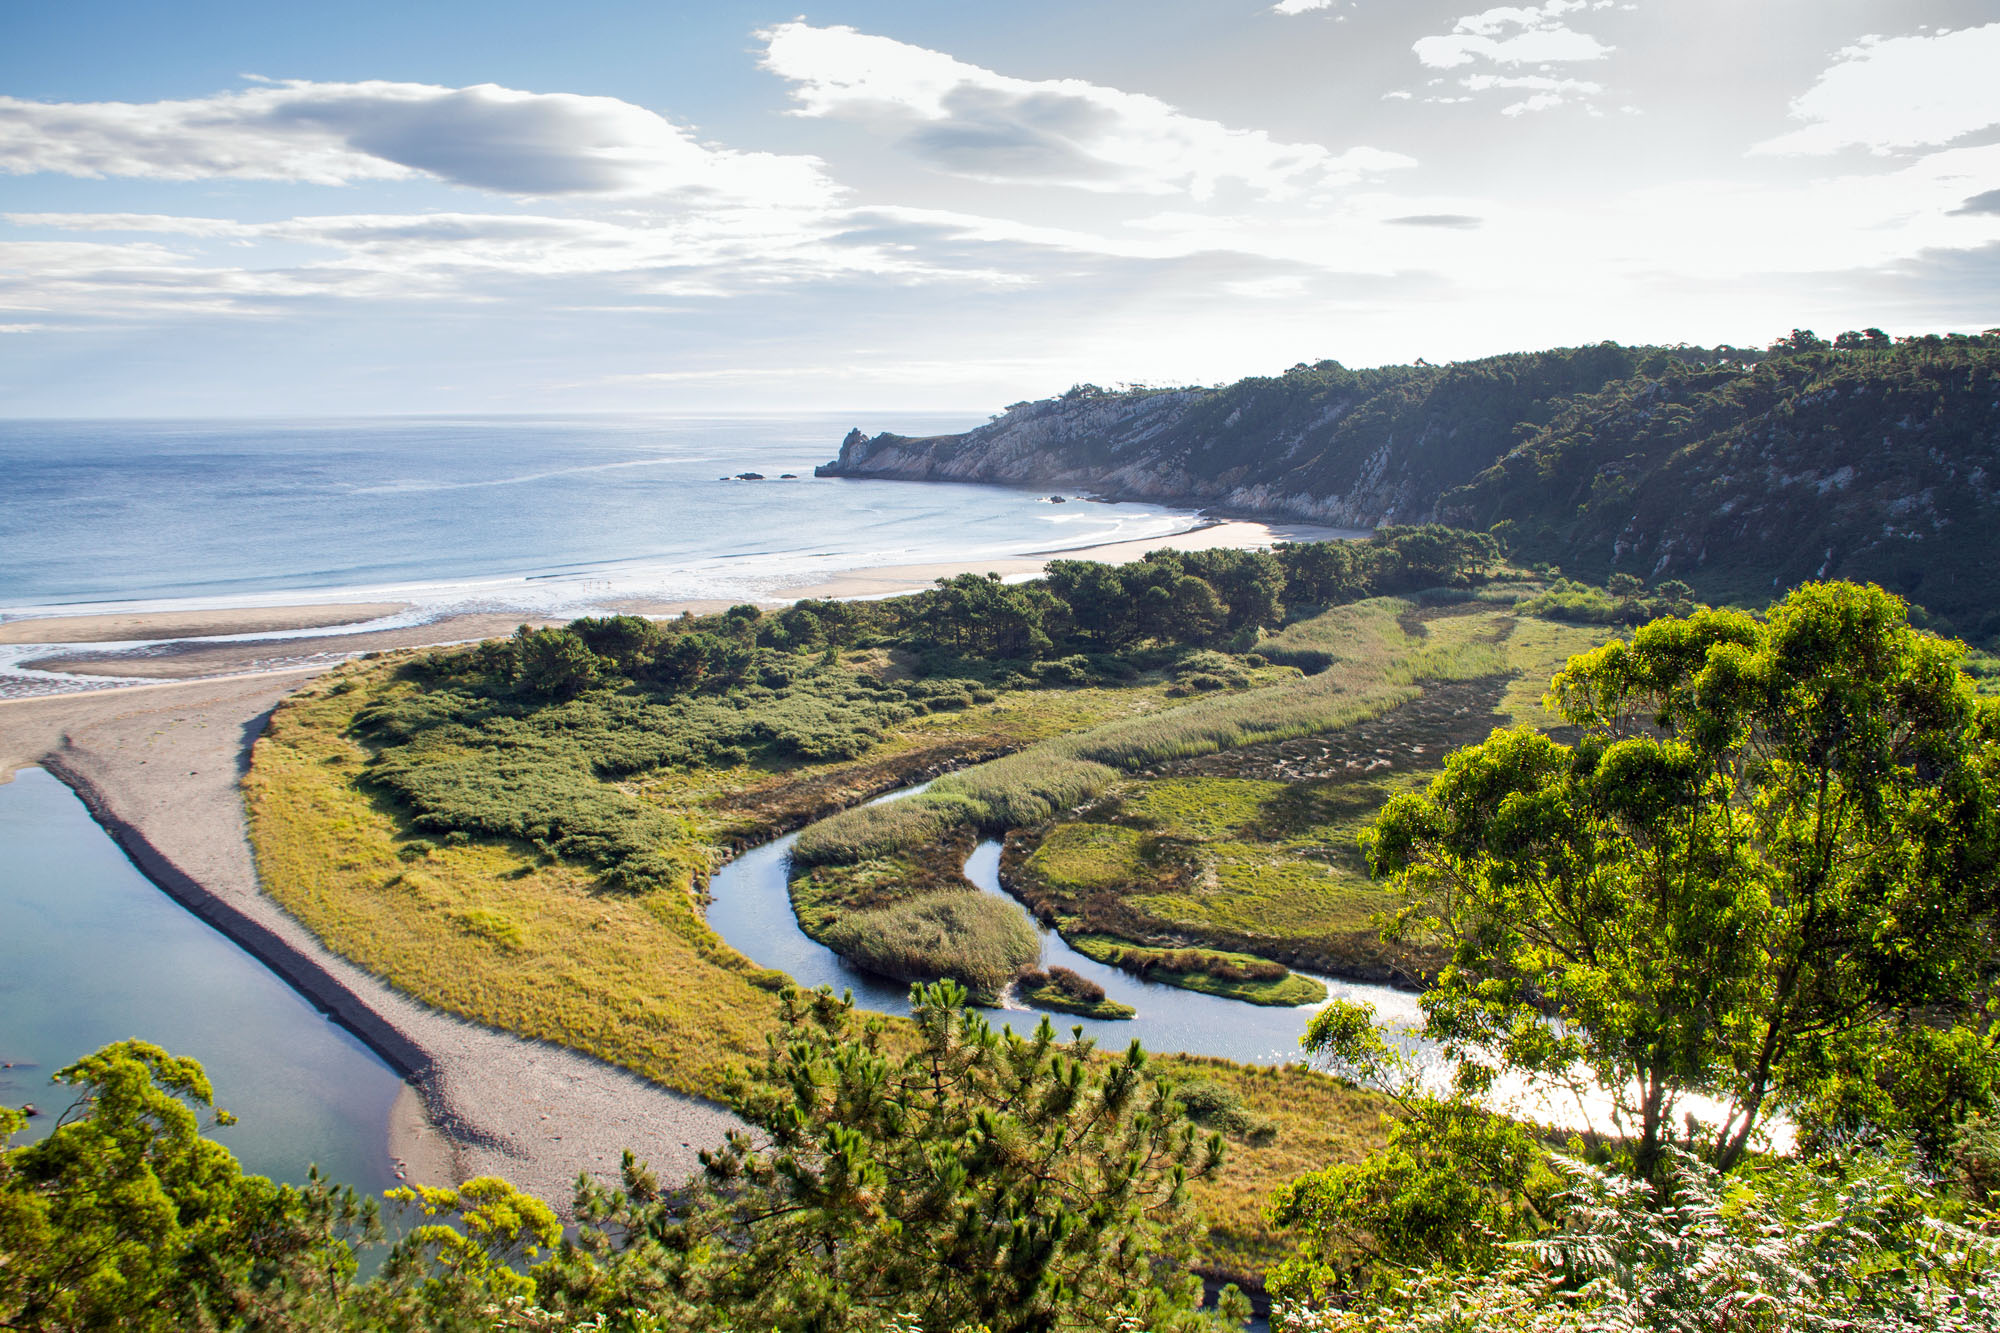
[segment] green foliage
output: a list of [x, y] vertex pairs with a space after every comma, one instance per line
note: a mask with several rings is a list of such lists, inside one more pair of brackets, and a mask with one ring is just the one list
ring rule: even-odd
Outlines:
[[956, 979], [984, 1001], [993, 1001], [1017, 973], [1040, 958], [1040, 938], [1025, 916], [1014, 903], [973, 891], [933, 892], [880, 908], [842, 914], [822, 930], [820, 939], [837, 953], [869, 971], [897, 980], [928, 981], [943, 977]]
[[[941, 778], [926, 791], [894, 803], [896, 814], [884, 806], [861, 807], [831, 817], [802, 833], [796, 852], [807, 865], [837, 859], [859, 860], [930, 841], [945, 827], [972, 825], [990, 833], [1040, 823], [1099, 795], [1122, 770], [1331, 729], [1417, 694], [1413, 686], [1388, 686], [1364, 698], [1349, 675], [1329, 672], [1320, 676], [1193, 702], [1163, 713], [1127, 718], [1047, 741], [1022, 752]], [[1440, 654], [1409, 664], [1402, 673], [1414, 678], [1485, 674], [1500, 669], [1492, 656]], [[1361, 646], [1377, 651], [1380, 641], [1362, 631], [1329, 630], [1328, 639], [1356, 644], [1356, 666], [1380, 666], [1363, 658]], [[1344, 624], [1358, 617], [1376, 621], [1385, 614], [1378, 605], [1364, 604], [1319, 618]]]
[[909, 797], [860, 806], [807, 827], [793, 844], [792, 857], [795, 866], [850, 865], [894, 855], [911, 848], [935, 843], [953, 828], [976, 817], [979, 812], [967, 804]]
[[[1977, 1021], [2000, 889], [2000, 706], [1979, 701], [1957, 669], [1960, 648], [1909, 627], [1902, 603], [1879, 589], [1827, 583], [1799, 589], [1763, 621], [1718, 610], [1651, 623], [1631, 639], [1573, 659], [1552, 685], [1549, 705], [1582, 734], [1575, 746], [1519, 729], [1453, 755], [1426, 793], [1394, 797], [1363, 841], [1371, 865], [1409, 893], [1392, 932], [1441, 941], [1451, 959], [1423, 1000], [1428, 1034], [1467, 1062], [1487, 1058], [1551, 1081], [1594, 1080], [1617, 1098], [1636, 1172], [1657, 1176], [1685, 1093], [1705, 1091], [1729, 1108], [1721, 1123], [1705, 1126], [1706, 1151], [1725, 1169], [1740, 1159], [1774, 1108], [1811, 1114], [1815, 1133], [1862, 1128], [1889, 1103], [1913, 1112], [1903, 1125], [1942, 1140], [1944, 1127], [1908, 1124], [1916, 1115], [1955, 1115], [1991, 1093], [1991, 1048], [1978, 1039], [1943, 1048], [1920, 1032]], [[1962, 1096], [1918, 1096], [1946, 1078]]]
[[385, 1268], [388, 1282], [409, 1286], [432, 1323], [447, 1324], [469, 1306], [478, 1308], [495, 1299], [526, 1298], [535, 1293], [535, 1281], [521, 1270], [560, 1240], [562, 1226], [549, 1206], [496, 1177], [477, 1177], [456, 1188], [417, 1186], [393, 1189], [385, 1195], [391, 1201], [413, 1205], [419, 1215], [428, 1220], [412, 1227], [399, 1240]]
[[1386, 1145], [1360, 1162], [1327, 1165], [1281, 1187], [1270, 1202], [1274, 1219], [1299, 1236], [1296, 1252], [1269, 1275], [1273, 1291], [1282, 1300], [1319, 1304], [1338, 1293], [1392, 1288], [1402, 1274], [1438, 1267], [1484, 1271], [1499, 1262], [1506, 1242], [1533, 1235], [1552, 1215], [1544, 1151], [1522, 1125], [1487, 1111], [1468, 1095], [1440, 1096], [1427, 1087], [1420, 1068], [1400, 1047], [1388, 1044], [1367, 1006], [1335, 1000], [1315, 1015], [1302, 1042], [1314, 1061], [1382, 1093], [1392, 1106]]
[[[691, 837], [681, 820], [616, 785], [616, 779], [668, 769], [737, 764], [753, 757], [767, 764], [820, 763], [856, 757], [878, 744], [888, 728], [926, 712], [965, 707], [973, 687], [957, 679], [889, 685], [840, 667], [814, 666], [792, 673], [796, 658], [701, 629], [662, 637], [647, 667], [646, 635], [620, 619], [576, 622], [582, 631], [534, 631], [544, 635], [568, 634], [580, 646], [586, 635], [637, 661], [652, 689], [608, 680], [573, 697], [519, 698], [506, 680], [485, 676], [482, 650], [430, 655], [404, 673], [411, 687], [359, 713], [358, 730], [378, 748], [365, 775], [409, 810], [417, 829], [519, 840], [594, 868], [610, 886], [633, 890], [688, 883], [705, 869], [682, 851]], [[775, 683], [730, 682], [730, 671], [712, 668], [717, 655], [752, 666]], [[683, 651], [706, 666], [669, 688], [661, 681]], [[739, 615], [727, 624], [756, 624]]]
[[1678, 580], [1666, 580], [1648, 597], [1643, 582], [1629, 574], [1613, 574], [1603, 589], [1559, 577], [1546, 591], [1517, 605], [1520, 612], [1558, 621], [1608, 625], [1636, 625], [1661, 616], [1690, 614], [1694, 608], [1693, 589]]
[[673, 1196], [628, 1156], [622, 1189], [583, 1188], [581, 1241], [537, 1274], [543, 1302], [555, 1309], [646, 1308], [679, 1330], [743, 1328], [824, 1333], [880, 1329], [897, 1315], [926, 1330], [985, 1328], [995, 1333], [1133, 1326], [1166, 1331], [1206, 1326], [1196, 1307], [1200, 1284], [1184, 1273], [1191, 1251], [1190, 1183], [1219, 1169], [1221, 1140], [1203, 1140], [1178, 1109], [1169, 1086], [1153, 1082], [1138, 1046], [1110, 1060], [1093, 1059], [1088, 1041], [1058, 1042], [1046, 1021], [1030, 1037], [996, 1034], [949, 983], [914, 990], [917, 1049], [899, 1057], [885, 1047], [880, 1019], [858, 1023], [849, 1006], [824, 993], [787, 996], [783, 1031], [773, 1035], [767, 1056], [729, 1095], [754, 1131], [703, 1157], [705, 1172], [687, 1195]]
[[1045, 972], [1032, 968], [1024, 970], [1017, 979], [1017, 992], [1023, 1001], [1035, 1007], [1100, 1019], [1119, 1020], [1133, 1018], [1137, 1012], [1134, 1008], [1108, 999], [1102, 986], [1068, 968], [1055, 966]]
[[595, 684], [605, 665], [585, 644], [578, 634], [567, 628], [531, 629], [523, 624], [517, 631], [512, 644], [515, 652], [514, 677], [523, 693], [539, 699], [570, 699]]
[[1328, 1306], [1294, 1292], [1274, 1313], [1273, 1326], [1285, 1333], [1403, 1333], [1412, 1329], [1475, 1333], [1640, 1333], [1645, 1330], [1724, 1330], [1763, 1333], [1974, 1333], [2000, 1319], [2000, 1241], [1951, 1220], [1952, 1205], [1894, 1160], [1868, 1156], [1780, 1168], [1750, 1182], [1726, 1177], [1693, 1155], [1674, 1150], [1657, 1189], [1576, 1160], [1555, 1159], [1569, 1184], [1556, 1201], [1562, 1224], [1544, 1235], [1510, 1245], [1494, 1269], [1411, 1268], [1369, 1299]]
[[[228, 1150], [201, 1135], [200, 1112], [212, 1109], [212, 1088], [199, 1065], [143, 1042], [123, 1040], [58, 1071], [55, 1081], [78, 1090], [78, 1100], [47, 1138], [25, 1147], [0, 1149], [0, 1327], [38, 1330], [170, 1330], [221, 1326], [284, 1327], [295, 1308], [320, 1308], [346, 1288], [356, 1269], [350, 1240], [379, 1236], [375, 1206], [314, 1177], [303, 1190], [244, 1175]], [[0, 1128], [18, 1131], [22, 1119], [9, 1113]], [[231, 1117], [217, 1110], [212, 1122], [227, 1125]]]
[[1782, 341], [1765, 356], [1724, 361], [1676, 357], [1565, 402], [1530, 427], [1516, 449], [1495, 451], [1486, 470], [1441, 498], [1440, 513], [1469, 528], [1508, 523], [1511, 550], [1523, 562], [1550, 561], [1594, 579], [1619, 570], [1687, 580], [1707, 599], [1761, 602], [1779, 589], [1826, 577], [1877, 582], [1953, 620], [1967, 635], [1985, 641], [2000, 629], [1993, 570], [2000, 561], [1999, 495], [1985, 478], [2000, 471], [2000, 338], [1910, 338], [1876, 345], [1857, 333], [1844, 342]]
[[1254, 1144], [1267, 1144], [1275, 1140], [1277, 1131], [1271, 1120], [1246, 1109], [1240, 1092], [1233, 1086], [1208, 1078], [1191, 1078], [1175, 1085], [1174, 1094], [1184, 1113], [1195, 1123], [1243, 1138]]

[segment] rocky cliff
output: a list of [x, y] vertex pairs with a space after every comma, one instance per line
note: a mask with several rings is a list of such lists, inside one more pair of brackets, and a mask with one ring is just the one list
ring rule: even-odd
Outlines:
[[1058, 398], [1015, 405], [988, 424], [960, 435], [920, 438], [852, 432], [819, 475], [1086, 488], [1113, 498], [1201, 502], [1217, 509], [1359, 527], [1430, 520], [1444, 492], [1468, 482], [1512, 447], [1518, 422], [1551, 416], [1560, 401], [1632, 373], [1641, 350], [1605, 346], [1502, 357], [1453, 367], [1407, 366], [1353, 372], [1330, 361], [1219, 388], [1107, 393], [1084, 385]]

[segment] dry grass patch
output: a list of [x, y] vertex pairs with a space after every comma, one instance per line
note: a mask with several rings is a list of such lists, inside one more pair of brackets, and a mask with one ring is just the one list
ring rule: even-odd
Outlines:
[[758, 1049], [777, 1012], [771, 993], [755, 984], [760, 971], [712, 934], [687, 893], [671, 887], [638, 894], [605, 892], [590, 873], [516, 843], [415, 838], [400, 811], [363, 790], [352, 775], [365, 755], [346, 735], [351, 718], [380, 682], [379, 672], [344, 675], [352, 690], [295, 694], [257, 745], [245, 787], [252, 842], [265, 890], [332, 949], [429, 1005], [504, 1029], [582, 1050], [681, 1090], [710, 1094], [722, 1070]]

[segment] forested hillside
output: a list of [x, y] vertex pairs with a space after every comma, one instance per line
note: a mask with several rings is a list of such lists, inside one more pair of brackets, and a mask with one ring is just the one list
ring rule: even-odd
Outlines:
[[1357, 526], [1435, 521], [1484, 530], [1497, 524], [1515, 555], [1599, 579], [1613, 572], [1685, 581], [1709, 599], [1759, 602], [1810, 577], [1876, 580], [1947, 620], [1945, 627], [1982, 641], [2000, 632], [2000, 588], [1987, 573], [2000, 555], [1994, 476], [2000, 465], [2000, 334], [1893, 339], [1873, 329], [1826, 341], [1801, 330], [1766, 350], [1598, 346], [1509, 355], [1445, 366], [1419, 364], [1355, 371], [1328, 361], [1219, 388], [1113, 393], [1082, 385], [1057, 399], [1014, 405], [992, 423], [961, 435], [921, 439], [852, 433], [822, 474], [1083, 487], [1106, 497], [1199, 500], [1225, 510]]

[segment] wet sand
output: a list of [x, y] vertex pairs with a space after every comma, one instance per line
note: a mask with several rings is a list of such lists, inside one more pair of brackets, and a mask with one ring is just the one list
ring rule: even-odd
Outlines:
[[384, 602], [296, 606], [248, 607], [202, 611], [177, 611], [28, 617], [0, 622], [0, 644], [82, 643], [197, 638], [207, 636], [320, 628], [361, 623], [409, 609], [408, 602]]
[[38, 763], [70, 785], [152, 881], [244, 947], [377, 1051], [411, 1086], [391, 1116], [389, 1150], [414, 1181], [452, 1184], [475, 1175], [499, 1174], [566, 1211], [577, 1171], [614, 1176], [628, 1146], [668, 1178], [695, 1170], [697, 1149], [718, 1145], [736, 1120], [719, 1106], [659, 1087], [587, 1056], [467, 1022], [412, 1000], [329, 951], [258, 888], [238, 785], [253, 743], [277, 703], [318, 668], [218, 680], [0, 701], [0, 775]]

